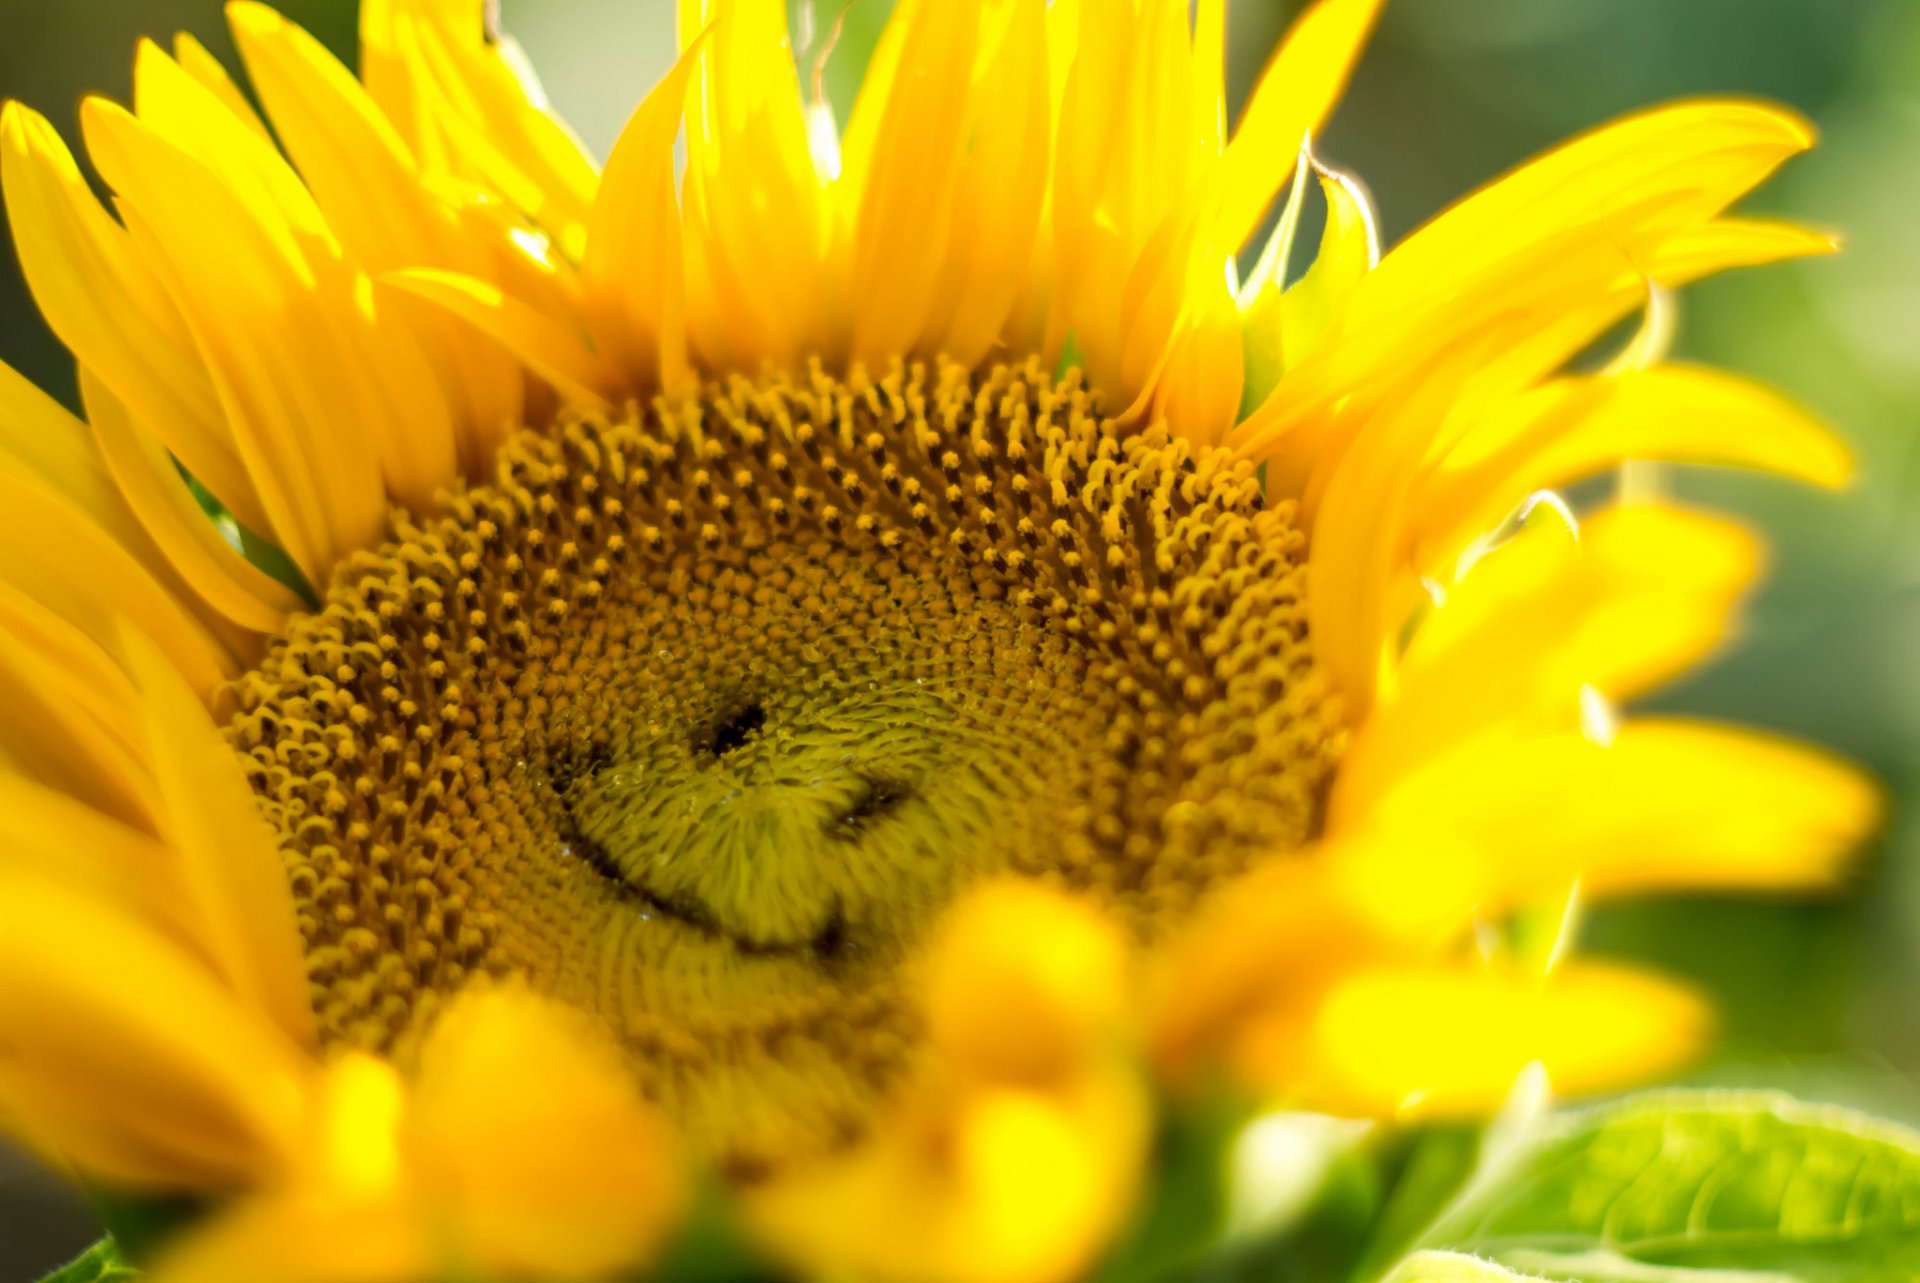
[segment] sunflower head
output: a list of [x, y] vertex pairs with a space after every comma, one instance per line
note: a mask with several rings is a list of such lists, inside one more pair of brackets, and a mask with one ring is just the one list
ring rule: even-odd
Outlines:
[[1250, 467], [1154, 431], [1116, 432], [1076, 376], [1058, 384], [1032, 364], [974, 375], [951, 365], [900, 369], [884, 380], [735, 381], [624, 421], [574, 416], [506, 443], [493, 484], [463, 489], [434, 520], [401, 523], [388, 544], [344, 561], [322, 610], [304, 617], [228, 690], [227, 741], [242, 753], [287, 862], [323, 1038], [400, 1055], [476, 975], [518, 976], [607, 1022], [645, 1082], [734, 1163], [759, 1166], [854, 1135], [920, 1039], [898, 975], [943, 905], [979, 879], [1016, 873], [1089, 898], [1145, 936], [1163, 933], [1209, 888], [1312, 837], [1341, 733], [1306, 639], [1301, 537], [1286, 505], [1267, 506]]
[[[1580, 516], [1542, 491], [1641, 458], [1731, 463], [1838, 486], [1850, 461], [1820, 426], [1745, 380], [1666, 363], [1655, 324], [1598, 373], [1569, 364], [1648, 300], [1710, 271], [1831, 249], [1825, 237], [1724, 211], [1810, 138], [1802, 121], [1757, 103], [1687, 103], [1603, 128], [1476, 194], [1382, 258], [1362, 190], [1311, 150], [1377, 12], [1376, 0], [1313, 3], [1226, 131], [1222, 0], [905, 0], [893, 10], [844, 131], [797, 71], [780, 0], [684, 0], [678, 56], [601, 166], [568, 133], [477, 0], [365, 0], [359, 77], [271, 9], [241, 0], [228, 10], [263, 116], [198, 44], [141, 47], [132, 110], [90, 99], [81, 120], [103, 205], [52, 125], [14, 103], [0, 122], [0, 179], [28, 283], [79, 367], [84, 422], [0, 369], [0, 927], [0, 1018], [0, 1114], [64, 1162], [118, 1186], [243, 1194], [174, 1260], [178, 1279], [238, 1280], [285, 1241], [307, 1277], [594, 1276], [648, 1252], [685, 1202], [676, 1151], [719, 1170], [736, 1214], [778, 1252], [824, 1273], [1044, 1283], [1084, 1269], [1121, 1224], [1147, 1152], [1155, 1081], [1171, 1102], [1225, 1070], [1244, 1094], [1376, 1117], [1482, 1112], [1532, 1063], [1578, 1091], [1669, 1071], [1705, 1039], [1703, 1004], [1669, 980], [1571, 957], [1578, 898], [1670, 887], [1819, 886], [1875, 814], [1872, 793], [1846, 767], [1748, 734], [1621, 712], [1719, 643], [1759, 557], [1728, 523], [1654, 504]], [[1304, 275], [1289, 268], [1310, 173], [1329, 209], [1320, 253]]]

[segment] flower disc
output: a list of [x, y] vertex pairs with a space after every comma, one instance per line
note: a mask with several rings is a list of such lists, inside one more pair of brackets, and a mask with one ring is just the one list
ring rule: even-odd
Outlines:
[[993, 874], [1027, 875], [1088, 895], [1148, 939], [1220, 879], [1311, 839], [1339, 740], [1305, 633], [1303, 541], [1287, 509], [1266, 507], [1250, 468], [1151, 431], [1131, 435], [1102, 420], [1075, 373], [1056, 383], [1034, 365], [974, 374], [944, 364], [873, 379], [737, 380], [614, 422], [585, 417], [517, 434], [503, 450], [496, 483], [455, 494], [432, 520], [397, 519], [389, 544], [343, 564], [320, 611], [299, 620], [231, 691], [227, 731], [283, 841], [324, 1037], [402, 1055], [443, 1000], [478, 976], [512, 974], [599, 1017], [627, 1048], [636, 1073], [697, 1141], [745, 1172], [848, 1138], [913, 1056], [918, 1026], [900, 973], [930, 921], [961, 887]]

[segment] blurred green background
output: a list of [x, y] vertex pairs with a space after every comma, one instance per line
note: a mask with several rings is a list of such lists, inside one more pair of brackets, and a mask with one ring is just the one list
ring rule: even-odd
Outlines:
[[[1654, 100], [1713, 93], [1758, 95], [1796, 105], [1819, 125], [1824, 141], [1749, 205], [1843, 231], [1849, 250], [1840, 258], [1712, 280], [1684, 297], [1679, 353], [1763, 376], [1827, 417], [1859, 449], [1861, 482], [1838, 499], [1744, 477], [1685, 475], [1679, 493], [1743, 512], [1772, 536], [1776, 569], [1737, 648], [1661, 703], [1672, 708], [1766, 725], [1831, 745], [1880, 774], [1894, 803], [1887, 837], [1844, 894], [1820, 905], [1684, 901], [1608, 912], [1590, 923], [1594, 947], [1660, 960], [1715, 992], [1725, 1013], [1724, 1046], [1702, 1080], [1772, 1083], [1920, 1121], [1920, 867], [1911, 812], [1920, 719], [1920, 543], [1909, 508], [1920, 494], [1920, 241], [1920, 2], [1892, 0], [1395, 0], [1321, 151], [1371, 186], [1389, 244], [1458, 196], [1568, 135]], [[216, 0], [0, 0], [0, 96], [34, 104], [72, 136], [78, 99], [89, 91], [126, 99], [135, 39], [191, 30], [233, 65]], [[502, 0], [505, 26], [525, 45], [557, 105], [601, 155], [670, 55], [672, 0]], [[69, 1256], [94, 1233], [82, 1204], [24, 1160], [0, 1151], [0, 1280], [25, 1279]], [[71, 363], [38, 321], [10, 253], [0, 250], [0, 357], [71, 401]], [[1231, 88], [1239, 100], [1296, 6], [1279, 0], [1234, 0]], [[887, 0], [853, 0], [828, 87], [844, 112]], [[353, 0], [282, 0], [280, 7], [351, 59]]]

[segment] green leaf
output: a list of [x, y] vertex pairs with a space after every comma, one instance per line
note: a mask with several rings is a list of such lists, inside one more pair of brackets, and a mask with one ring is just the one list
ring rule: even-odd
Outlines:
[[1382, 1283], [1541, 1283], [1540, 1276], [1519, 1274], [1494, 1263], [1473, 1256], [1441, 1251], [1421, 1251], [1408, 1258], [1382, 1279]]
[[117, 1283], [138, 1278], [138, 1272], [124, 1261], [113, 1238], [108, 1235], [89, 1247], [79, 1258], [43, 1277], [40, 1283]]
[[[1482, 1171], [1422, 1239], [1421, 1246], [1480, 1257], [1525, 1274], [1588, 1283], [1906, 1283], [1920, 1279], [1920, 1135], [1851, 1110], [1803, 1104], [1781, 1094], [1745, 1092], [1665, 1092], [1547, 1117], [1492, 1170]], [[1408, 1261], [1387, 1276], [1399, 1283], [1429, 1276], [1404, 1274]]]

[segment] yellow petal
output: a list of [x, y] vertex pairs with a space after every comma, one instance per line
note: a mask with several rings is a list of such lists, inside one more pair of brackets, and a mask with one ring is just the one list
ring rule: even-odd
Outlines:
[[1082, 1275], [1124, 1220], [1136, 1194], [1150, 1118], [1138, 1080], [1103, 1065], [1103, 1072], [1081, 1076], [1065, 1094], [998, 1089], [949, 1097], [936, 1091], [908, 1098], [867, 1143], [833, 1159], [784, 1173], [747, 1193], [746, 1211], [753, 1229], [776, 1251], [822, 1276], [868, 1277], [932, 1283], [1060, 1283]]
[[253, 565], [223, 537], [179, 476], [178, 468], [157, 439], [133, 422], [125, 406], [86, 369], [81, 370], [81, 386], [90, 422], [114, 479], [150, 537], [185, 583], [207, 604], [240, 627], [262, 635], [276, 633], [287, 618], [304, 605], [296, 594]]
[[411, 1283], [433, 1276], [435, 1264], [430, 1227], [410, 1208], [389, 1202], [342, 1202], [320, 1198], [285, 1198], [245, 1205], [172, 1241], [144, 1277], [154, 1283]]
[[1207, 445], [1219, 444], [1234, 424], [1241, 406], [1245, 373], [1245, 358], [1241, 313], [1221, 273], [1197, 269], [1198, 280], [1188, 286], [1186, 312], [1176, 327], [1159, 367], [1145, 380], [1152, 386], [1155, 412], [1180, 437]]
[[[414, 336], [380, 305], [382, 300], [343, 252], [314, 199], [282, 155], [244, 124], [211, 92], [150, 43], [142, 43], [136, 63], [135, 93], [138, 120], [151, 134], [205, 164], [231, 198], [244, 208], [255, 231], [276, 243], [306, 281], [306, 299], [321, 339], [339, 351], [331, 385], [323, 390], [342, 402], [340, 412], [359, 423], [376, 447], [387, 488], [404, 502], [422, 509], [451, 478], [455, 450], [444, 396], [428, 371]], [[179, 245], [167, 240], [164, 249], [177, 256]], [[151, 224], [153, 210], [140, 209]]]
[[408, 266], [445, 266], [450, 242], [457, 243], [455, 225], [448, 212], [429, 197], [406, 146], [357, 81], [313, 38], [267, 6], [242, 0], [226, 9], [236, 43], [286, 148], [333, 229], [372, 271], [385, 271]]
[[680, 215], [674, 180], [673, 144], [684, 112], [688, 82], [700, 52], [691, 46], [636, 110], [615, 145], [590, 215], [581, 276], [582, 306], [589, 329], [604, 358], [623, 369], [633, 386], [652, 390], [680, 388], [690, 374]]
[[1464, 877], [1476, 886], [1480, 907], [1491, 914], [1531, 899], [1558, 895], [1577, 880], [1584, 894], [1603, 896], [1657, 890], [1803, 890], [1832, 884], [1881, 816], [1880, 794], [1861, 772], [1824, 754], [1753, 732], [1679, 720], [1642, 718], [1626, 720], [1607, 744], [1573, 732], [1482, 744], [1431, 763], [1400, 781], [1355, 822], [1366, 825], [1380, 841], [1398, 843], [1412, 860], [1433, 834], [1470, 848]]
[[171, 875], [171, 855], [151, 833], [122, 822], [66, 792], [7, 771], [0, 771], [0, 868], [57, 883], [90, 900], [164, 930], [183, 950], [194, 951], [191, 916]]
[[1281, 186], [1292, 177], [1293, 159], [1309, 135], [1316, 133], [1338, 100], [1381, 7], [1381, 0], [1320, 0], [1297, 20], [1258, 82], [1223, 158], [1226, 172], [1221, 241], [1230, 252], [1247, 241]]
[[1045, 889], [1022, 882], [995, 883], [972, 893], [949, 913], [933, 948], [927, 1000], [932, 1042], [969, 1071], [998, 1081], [1043, 1085], [1079, 1068], [1120, 1017], [1125, 979], [1125, 953], [1116, 931], [1081, 904]]
[[34, 1142], [55, 1148], [98, 1178], [139, 1187], [182, 1188], [252, 1183], [285, 1169], [296, 1145], [304, 1107], [307, 1066], [297, 1050], [179, 949], [149, 929], [69, 889], [15, 872], [0, 874], [0, 1027], [32, 1034], [10, 1038], [0, 1050], [0, 1088], [7, 1092], [9, 1112], [32, 1123]]
[[1826, 429], [1784, 398], [1744, 379], [1703, 369], [1668, 365], [1606, 377], [1573, 377], [1556, 380], [1513, 399], [1468, 429], [1421, 486], [1414, 503], [1418, 525], [1411, 559], [1416, 569], [1442, 567], [1444, 558], [1495, 526], [1530, 492], [1556, 487], [1634, 459], [1650, 459], [1756, 468], [1833, 489], [1845, 484], [1853, 473], [1849, 450]]
[[424, 166], [485, 185], [546, 231], [568, 257], [578, 259], [597, 180], [594, 165], [579, 142], [547, 108], [544, 96], [511, 42], [486, 31], [483, 0], [369, 0], [360, 11], [362, 77], [369, 91]]
[[681, 1215], [687, 1199], [674, 1145], [664, 1127], [638, 1094], [619, 1052], [576, 1016], [509, 987], [467, 997], [438, 1021], [424, 1049], [405, 1139], [423, 1204], [442, 1220], [460, 1267], [452, 1272], [511, 1277], [601, 1277], [639, 1263], [656, 1248]]
[[241, 1001], [278, 1025], [295, 1044], [312, 1045], [315, 1032], [295, 910], [276, 841], [246, 781], [236, 754], [222, 739], [207, 712], [151, 643], [129, 628], [121, 640], [139, 698], [159, 803], [159, 832], [178, 859], [182, 882], [199, 915], [200, 936]]
[[395, 273], [387, 282], [446, 309], [497, 343], [571, 401], [583, 407], [609, 409], [625, 391], [623, 378], [590, 348], [583, 337], [569, 332], [488, 282], [454, 273], [420, 269]]
[[170, 283], [198, 337], [240, 451], [270, 520], [266, 529], [314, 584], [324, 583], [333, 562], [348, 551], [375, 543], [386, 516], [378, 437], [367, 429], [357, 385], [365, 352], [340, 351], [342, 313], [358, 309], [349, 283], [337, 279], [321, 282], [289, 224], [274, 221], [270, 210], [124, 112], [95, 98], [82, 107], [89, 149], [107, 179], [128, 203], [127, 217], [138, 241], [144, 235], [171, 266]]
[[1050, 121], [1045, 5], [1025, 0], [1013, 0], [988, 15], [981, 48], [981, 67], [969, 91], [968, 142], [959, 162], [950, 225], [965, 232], [950, 239], [931, 311], [915, 344], [925, 354], [944, 354], [962, 365], [973, 365], [989, 355], [1008, 320], [1034, 257], [1049, 173]]
[[[1491, 359], [1479, 382], [1512, 390], [1563, 361], [1643, 296], [1645, 280], [1669, 281], [1682, 264], [1660, 261], [1671, 241], [1687, 239], [1811, 139], [1803, 121], [1783, 111], [1749, 103], [1703, 102], [1660, 109], [1613, 124], [1540, 158], [1457, 205], [1388, 254], [1356, 293], [1345, 319], [1318, 356], [1288, 381], [1288, 394], [1274, 398], [1240, 427], [1235, 439], [1248, 454], [1273, 455], [1281, 493], [1302, 493], [1314, 472], [1337, 460], [1340, 447], [1320, 429], [1332, 407], [1346, 400], [1385, 397], [1443, 353], [1484, 338]], [[1699, 268], [1701, 254], [1689, 252], [1684, 264]], [[1758, 249], [1749, 239], [1738, 252]]]
[[[405, 144], [358, 81], [311, 36], [263, 5], [243, 1], [227, 8], [234, 35], [280, 137], [335, 232], [368, 270], [377, 273], [424, 267], [484, 274], [510, 243], [508, 228], [476, 237], [476, 222], [460, 220], [444, 198], [425, 181]], [[440, 385], [458, 409], [463, 434], [462, 453], [469, 475], [482, 471], [503, 426], [520, 417], [520, 371], [491, 344], [433, 309], [421, 309], [406, 318], [434, 364]]]
[[[1341, 883], [1314, 851], [1297, 858], [1273, 861], [1223, 888], [1156, 958], [1149, 1024], [1156, 1059], [1162, 1071], [1175, 1082], [1186, 1081], [1248, 1021], [1275, 1009], [1295, 1009], [1305, 996], [1320, 991], [1335, 976], [1390, 947], [1360, 898], [1349, 896], [1353, 884], [1370, 894], [1371, 885]], [[1431, 867], [1445, 872], [1444, 853], [1437, 853]], [[1440, 924], [1444, 935], [1459, 929], [1456, 920]], [[1445, 896], [1449, 908], [1462, 902], [1461, 894]]]
[[1536, 1062], [1544, 1067], [1556, 1092], [1578, 1095], [1633, 1084], [1669, 1074], [1701, 1051], [1710, 1028], [1709, 1010], [1697, 996], [1669, 981], [1623, 967], [1588, 964], [1563, 967], [1545, 978], [1490, 966], [1385, 967], [1360, 971], [1339, 981], [1308, 1013], [1247, 1030], [1238, 1067], [1247, 1078], [1333, 1112], [1430, 1118], [1470, 1117], [1496, 1108], [1522, 1070]]
[[237, 198], [255, 211], [257, 221], [307, 248], [321, 246], [329, 239], [329, 230], [307, 190], [273, 144], [249, 124], [250, 117], [238, 117], [218, 93], [187, 73], [151, 40], [143, 40], [137, 45], [134, 72], [134, 114], [145, 128], [218, 173]]
[[124, 675], [97, 642], [54, 611], [12, 586], [0, 586], [0, 691], [11, 714], [0, 728], [0, 747], [19, 772], [133, 826], [150, 829], [158, 807], [144, 751], [130, 712], [130, 687]]
[[1318, 344], [1343, 313], [1353, 293], [1378, 261], [1379, 249], [1373, 216], [1365, 194], [1346, 176], [1322, 170], [1317, 174], [1327, 211], [1318, 253], [1304, 276], [1283, 294], [1279, 306], [1280, 339], [1286, 368], [1297, 366]]
[[1560, 146], [1454, 206], [1392, 250], [1392, 271], [1370, 287], [1357, 319], [1374, 319], [1410, 290], [1426, 291], [1459, 282], [1519, 249], [1573, 227], [1622, 219], [1687, 227], [1706, 222], [1767, 177], [1783, 161], [1813, 144], [1809, 122], [1786, 109], [1758, 103], [1710, 100], [1658, 108], [1624, 118]]
[[4, 363], [0, 363], [0, 467], [23, 481], [48, 491], [158, 572], [161, 563], [117, 488], [100, 450], [82, 422]]
[[953, 206], [967, 137], [969, 89], [981, 34], [984, 0], [906, 1], [889, 17], [890, 37], [898, 43], [898, 63], [912, 72], [865, 82], [849, 125], [843, 184], [854, 206], [849, 284], [853, 359], [875, 368], [913, 349], [935, 307], [944, 250], [953, 231]]
[[1241, 410], [1248, 413], [1264, 402], [1288, 368], [1286, 339], [1282, 331], [1282, 302], [1301, 213], [1304, 208], [1311, 157], [1303, 151], [1298, 159], [1289, 195], [1258, 257], [1242, 283], [1236, 297], [1242, 313], [1242, 341], [1245, 352], [1246, 376]]
[[122, 617], [130, 619], [159, 644], [197, 692], [207, 693], [236, 670], [235, 659], [152, 568], [121, 544], [100, 520], [73, 507], [39, 483], [0, 468], [0, 538], [12, 552], [0, 567], [0, 580], [101, 645], [110, 645]]
[[1584, 688], [1614, 700], [1630, 699], [1689, 669], [1722, 643], [1731, 629], [1731, 613], [1761, 567], [1756, 539], [1735, 523], [1676, 509], [1637, 507], [1608, 510], [1587, 523], [1578, 540], [1552, 522], [1536, 524], [1478, 561], [1423, 618], [1393, 671], [1390, 690], [1357, 733], [1342, 766], [1328, 814], [1332, 827], [1359, 813], [1399, 776], [1494, 730], [1512, 733], [1578, 729]]
[[713, 0], [680, 0], [680, 44], [684, 50], [711, 25], [713, 33], [692, 80], [687, 118], [686, 229], [689, 273], [706, 279], [707, 288], [688, 292], [693, 329], [709, 362], [752, 371], [764, 361], [789, 367], [823, 347], [826, 323], [823, 278], [825, 205], [823, 184], [814, 167], [789, 35], [786, 5], [779, 0], [721, 4]]
[[[1058, 111], [1052, 237], [1058, 313], [1048, 339], [1057, 347], [1070, 329], [1090, 381], [1117, 407], [1145, 401], [1171, 359], [1170, 348], [1180, 322], [1207, 315], [1205, 308], [1187, 308], [1191, 282], [1210, 292], [1224, 287], [1223, 266], [1232, 253], [1216, 226], [1221, 159], [1217, 125], [1196, 123], [1195, 98], [1217, 85], [1218, 69], [1206, 63], [1216, 50], [1191, 39], [1187, 5], [1168, 0], [1149, 0], [1141, 5], [1084, 6]], [[1200, 179], [1211, 171], [1217, 181], [1202, 191]]]
[[[1484, 343], [1453, 350], [1425, 379], [1408, 382], [1397, 397], [1374, 409], [1358, 405], [1342, 410], [1362, 420], [1351, 432], [1353, 447], [1328, 475], [1327, 491], [1311, 526], [1314, 590], [1309, 601], [1310, 622], [1319, 652], [1341, 695], [1346, 716], [1356, 722], [1370, 707], [1380, 672], [1409, 605], [1394, 591], [1401, 587], [1408, 502], [1436, 437], [1444, 432], [1449, 410], [1488, 353]], [[1270, 493], [1276, 480], [1270, 471], [1267, 481]]]
[[1192, 135], [1197, 149], [1202, 155], [1214, 155], [1225, 145], [1227, 0], [1197, 0], [1193, 13]]
[[173, 56], [178, 65], [216, 97], [231, 113], [264, 141], [271, 143], [272, 136], [246, 97], [217, 59], [192, 34], [181, 32], [174, 37]]
[[250, 477], [227, 430], [218, 397], [181, 312], [149, 265], [143, 263], [124, 230], [99, 206], [57, 132], [43, 118], [15, 102], [0, 109], [0, 165], [13, 237], [28, 284], [49, 324], [71, 350], [146, 421], [184, 465], [247, 525], [263, 530], [265, 518]]

